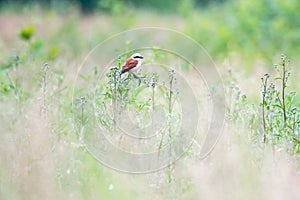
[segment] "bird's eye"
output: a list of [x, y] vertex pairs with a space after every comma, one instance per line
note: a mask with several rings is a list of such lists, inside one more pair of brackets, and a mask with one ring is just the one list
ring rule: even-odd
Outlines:
[[142, 59], [144, 58], [141, 56], [134, 56], [135, 59], [139, 58]]

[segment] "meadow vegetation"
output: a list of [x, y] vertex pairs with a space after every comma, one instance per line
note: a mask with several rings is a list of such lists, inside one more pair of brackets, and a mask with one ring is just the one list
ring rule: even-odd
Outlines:
[[[2, 2], [0, 11], [0, 199], [205, 199], [299, 199], [300, 121], [298, 88], [300, 39], [300, 3], [296, 0], [255, 0], [251, 1], [231, 0], [200, 4], [191, 0], [184, 0], [161, 13], [157, 8], [147, 9], [148, 5], [126, 4], [122, 1], [106, 1], [91, 13], [81, 12], [78, 8], [67, 3], [44, 6], [35, 4], [17, 5]], [[160, 150], [174, 138], [172, 134], [181, 120], [180, 107], [174, 102], [186, 91], [181, 91], [177, 82], [180, 78], [176, 72], [163, 69], [164, 77], [146, 69], [139, 74], [142, 78], [138, 80], [129, 74], [121, 77], [118, 70], [130, 53], [132, 41], [124, 41], [123, 49], [112, 49], [124, 56], [113, 61], [115, 68], [108, 69], [102, 74], [106, 64], [99, 62], [86, 68], [81, 68], [86, 57], [94, 47], [107, 38], [125, 30], [144, 26], [175, 29], [194, 39], [207, 51], [216, 64], [224, 85], [226, 114], [222, 134], [212, 153], [204, 160], [198, 159], [204, 135], [197, 136], [187, 151], [175, 162], [162, 170], [142, 175], [127, 174], [110, 169], [97, 160], [83, 142], [85, 135], [93, 146], [101, 143], [93, 134], [95, 124], [100, 124], [104, 132], [114, 133], [123, 109], [129, 108], [138, 114], [138, 126], [147, 133], [145, 123], [157, 126], [162, 113], [169, 125], [160, 136], [149, 141], [150, 147], [143, 143], [143, 151], [154, 149]], [[119, 135], [110, 134], [109, 139], [131, 150], [141, 150], [139, 145], [122, 139]], [[154, 60], [167, 59], [171, 63], [171, 57], [161, 56], [159, 51], [154, 49], [146, 53]], [[97, 61], [116, 59], [108, 49], [106, 54], [97, 54]], [[195, 68], [183, 67], [187, 77], [196, 82]], [[207, 89], [197, 97], [206, 109]], [[167, 150], [162, 156], [167, 162], [174, 153]], [[175, 40], [170, 46], [184, 48], [184, 44], [178, 44]], [[195, 49], [182, 49], [192, 53]], [[200, 81], [200, 88], [206, 85]], [[211, 112], [208, 107], [204, 114]], [[144, 38], [138, 38], [140, 44]], [[207, 117], [200, 115], [203, 121]], [[190, 53], [197, 58], [197, 54]]]

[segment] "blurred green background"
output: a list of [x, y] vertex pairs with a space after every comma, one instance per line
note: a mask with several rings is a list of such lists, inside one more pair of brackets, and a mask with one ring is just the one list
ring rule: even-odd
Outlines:
[[[300, 61], [298, 55], [300, 51], [300, 0], [150, 0], [146, 1], [132, 0], [54, 0], [50, 1], [42, 0], [0, 0], [0, 199], [168, 199], [299, 199], [299, 172], [291, 165], [293, 157], [278, 151], [278, 161], [274, 168], [274, 153], [269, 146], [261, 144], [262, 128], [260, 121], [261, 77], [279, 61], [282, 53], [288, 55], [292, 62], [293, 72], [289, 86], [293, 84], [298, 91], [297, 65]], [[83, 149], [74, 130], [73, 109], [71, 103], [73, 99], [73, 86], [77, 70], [88, 53], [98, 44], [112, 35], [132, 28], [149, 26], [169, 28], [182, 32], [197, 41], [207, 50], [219, 67], [227, 94], [226, 105], [229, 112], [235, 104], [239, 104], [246, 111], [236, 108], [238, 116], [247, 126], [249, 116], [258, 122], [258, 126], [242, 128], [233, 123], [229, 115], [226, 124], [227, 130], [209, 159], [201, 161], [197, 158], [199, 148], [195, 144], [184, 158], [179, 160], [173, 168], [142, 176], [135, 176], [116, 172], [102, 165], [94, 159]], [[244, 93], [256, 106], [240, 104], [240, 97]], [[43, 97], [48, 111], [44, 119], [39, 114], [43, 106]], [[99, 62], [104, 57], [111, 58], [111, 55], [99, 55]], [[124, 40], [124, 52], [130, 42]], [[93, 71], [83, 70], [86, 74], [93, 74]], [[46, 75], [44, 66], [50, 66]], [[168, 176], [172, 176], [172, 181], [168, 181]], [[175, 42], [176, 47], [182, 45]], [[257, 141], [252, 139], [257, 136]], [[105, 64], [99, 63], [100, 67]]]
[[[84, 0], [72, 1], [62, 0], [42, 1], [18, 0], [10, 1], [0, 0], [1, 12], [15, 11], [21, 13], [39, 7], [45, 10], [51, 10], [64, 15], [71, 15], [75, 10], [79, 11], [80, 15], [91, 16], [110, 16], [114, 18], [113, 22], [118, 30], [122, 30], [138, 26], [164, 26], [176, 29], [185, 33], [190, 36], [203, 45], [214, 58], [224, 58], [230, 55], [234, 55], [245, 61], [268, 60], [269, 62], [282, 53], [289, 55], [292, 59], [296, 56], [300, 49], [300, 2], [297, 0], [288, 0], [284, 1], [280, 0], [254, 0], [250, 1], [238, 0], [187, 0], [177, 1], [167, 0], [163, 1], [159, 0], [140, 1], [136, 0]], [[100, 27], [95, 27], [96, 32]]]
[[[69, 4], [76, 4], [81, 11], [88, 13], [98, 11], [106, 11], [111, 12], [114, 8], [118, 7], [124, 7], [145, 8], [159, 11], [170, 12], [174, 12], [178, 7], [181, 3], [181, 1], [165, 0], [166, 1], [154, 0], [147, 1], [133, 0], [11, 0], [13, 1], [7, 0], [1, 0], [0, 2], [3, 4], [18, 4], [23, 5], [36, 4], [40, 4], [41, 6], [48, 7], [50, 6], [55, 8], [60, 6], [64, 6]], [[227, 0], [193, 0], [189, 3], [193, 3], [197, 7], [213, 3], [221, 3]]]

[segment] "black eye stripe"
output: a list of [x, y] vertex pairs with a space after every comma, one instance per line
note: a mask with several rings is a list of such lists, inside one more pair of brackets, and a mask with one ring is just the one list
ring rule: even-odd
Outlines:
[[135, 60], [137, 58], [143, 59], [143, 57], [141, 56], [134, 56]]

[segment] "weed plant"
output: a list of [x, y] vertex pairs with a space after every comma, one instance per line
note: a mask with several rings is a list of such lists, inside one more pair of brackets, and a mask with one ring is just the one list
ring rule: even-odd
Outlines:
[[257, 149], [264, 148], [267, 144], [272, 146], [274, 156], [278, 150], [284, 149], [291, 155], [297, 155], [300, 153], [299, 149], [300, 142], [299, 131], [300, 126], [299, 111], [297, 97], [297, 92], [289, 90], [289, 82], [292, 71], [290, 65], [290, 61], [285, 55], [281, 55], [281, 63], [273, 65], [276, 73], [274, 78], [267, 72], [261, 79], [261, 104], [254, 103], [250, 104], [245, 94], [242, 94], [242, 92], [238, 85], [236, 78], [234, 78], [232, 73], [230, 70], [228, 78], [224, 79], [227, 86], [227, 94], [229, 98], [227, 102], [228, 113], [227, 120], [234, 122], [235, 126], [239, 126], [243, 130], [247, 130], [252, 141], [252, 145]]
[[[107, 83], [98, 83], [95, 95], [95, 106], [98, 118], [98, 120], [103, 128], [110, 134], [114, 134], [123, 128], [130, 132], [135, 130], [139, 132], [139, 136], [145, 139], [148, 134], [156, 136], [156, 147], [159, 151], [171, 142], [172, 138], [176, 135], [175, 132], [178, 131], [178, 120], [180, 120], [180, 112], [177, 105], [174, 110], [174, 105], [178, 99], [178, 93], [176, 89], [176, 81], [174, 69], [170, 71], [166, 81], [156, 73], [149, 73], [139, 74], [138, 76], [131, 74], [133, 73], [120, 74], [120, 58], [117, 66], [110, 69], [106, 75]], [[126, 125], [132, 123], [132, 127], [126, 127]], [[161, 121], [162, 119], [166, 121], [163, 124]]]
[[300, 124], [299, 115], [299, 109], [297, 108], [296, 95], [296, 91], [288, 91], [288, 83], [291, 73], [290, 65], [290, 61], [285, 55], [281, 55], [281, 62], [277, 65], [274, 66], [278, 76], [273, 79], [277, 82], [277, 84], [271, 81], [271, 76], [268, 74], [266, 74], [261, 78], [262, 82], [262, 101], [261, 105], [262, 111], [263, 135], [263, 142], [272, 144], [281, 148], [285, 148], [289, 153], [299, 153], [299, 122]]

